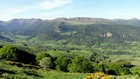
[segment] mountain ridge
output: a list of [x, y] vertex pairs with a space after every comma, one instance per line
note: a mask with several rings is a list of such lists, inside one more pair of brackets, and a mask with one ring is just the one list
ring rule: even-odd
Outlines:
[[95, 18], [81, 17], [77, 17], [75, 18], [59, 18], [52, 20], [31, 19], [15, 19], [8, 21], [0, 21], [0, 30], [2, 30], [0, 33], [0, 35], [8, 39], [10, 39], [14, 41], [15, 42], [20, 42], [24, 41], [33, 43], [36, 42], [41, 41], [39, 42], [52, 41], [56, 41], [54, 42], [65, 40], [65, 44], [71, 43], [76, 44], [92, 44], [95, 42], [101, 43], [102, 42], [116, 42], [114, 43], [129, 41], [140, 41], [140, 20], [138, 19], [131, 19], [127, 20], [117, 19], [114, 20], [101, 18]]
[[45, 22], [49, 21], [47, 22], [66, 22], [72, 24], [95, 24], [99, 23], [106, 24], [111, 24], [109, 23], [115, 24], [113, 23], [120, 24], [128, 25], [139, 26], [140, 24], [140, 20], [136, 18], [128, 19], [113, 19], [99, 18], [84, 17], [75, 17], [73, 18], [57, 18], [52, 20], [46, 19], [47, 20], [37, 19], [33, 19], [35, 18], [29, 19], [14, 19], [7, 21], [0, 21], [0, 25], [1, 23], [2, 25], [8, 22], [12, 22], [16, 21], [14, 22], [18, 21], [22, 23], [28, 22], [32, 24], [37, 22], [40, 21], [41, 23], [41, 21]]

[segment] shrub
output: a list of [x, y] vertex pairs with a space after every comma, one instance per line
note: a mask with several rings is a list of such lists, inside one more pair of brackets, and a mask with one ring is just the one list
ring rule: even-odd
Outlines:
[[72, 61], [72, 63], [68, 65], [68, 70], [71, 72], [85, 72], [83, 73], [87, 72], [91, 72], [92, 70], [92, 66], [89, 60], [83, 57], [80, 57], [79, 56], [75, 57]]
[[135, 66], [131, 68], [130, 67], [130, 72], [134, 75], [138, 74], [139, 76], [140, 74], [140, 66]]
[[93, 66], [93, 71], [94, 71], [98, 72], [96, 71], [100, 72], [104, 72], [105, 74], [108, 73], [108, 67], [104, 64], [99, 64], [95, 63], [91, 66]]
[[109, 76], [105, 74], [102, 72], [97, 72], [92, 74], [91, 74], [85, 77], [84, 79], [115, 79], [111, 76]]
[[58, 57], [55, 62], [56, 66], [56, 69], [62, 71], [68, 71], [68, 65], [71, 61], [69, 58], [65, 57]]
[[48, 54], [43, 52], [44, 53], [40, 53], [36, 55], [36, 60], [38, 64], [39, 62], [39, 61], [45, 57], [52, 57]]
[[39, 65], [42, 67], [46, 70], [51, 68], [52, 66], [52, 61], [51, 57], [43, 57], [45, 58], [41, 59]]
[[126, 67], [122, 66], [122, 64], [114, 64], [116, 63], [112, 64], [108, 66], [109, 68], [108, 74], [115, 75], [126, 75], [130, 73], [129, 69]]
[[0, 57], [7, 60], [16, 61], [26, 63], [33, 63], [37, 60], [35, 60], [35, 55], [29, 53], [19, 49], [17, 47], [9, 46], [5, 46], [1, 48], [0, 51]]
[[15, 47], [9, 46], [5, 46], [0, 49], [0, 53], [1, 57], [8, 60], [12, 60], [16, 61], [20, 58], [18, 58], [19, 54], [17, 51], [19, 50]]

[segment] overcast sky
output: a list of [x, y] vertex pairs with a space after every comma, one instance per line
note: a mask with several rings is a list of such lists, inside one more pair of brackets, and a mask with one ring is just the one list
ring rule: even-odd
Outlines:
[[136, 18], [140, 18], [140, 0], [0, 0], [0, 20], [8, 20], [18, 18], [16, 19], [25, 18], [25, 19], [32, 18], [47, 19], [51, 19], [63, 17], [69, 18], [76, 17], [87, 17], [100, 18], [117, 19], [119, 18], [124, 19]]

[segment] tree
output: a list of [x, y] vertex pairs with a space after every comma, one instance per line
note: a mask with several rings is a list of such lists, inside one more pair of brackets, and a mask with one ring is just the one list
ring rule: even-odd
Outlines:
[[135, 66], [131, 68], [130, 67], [130, 71], [133, 75], [140, 74], [140, 66]]
[[108, 73], [108, 68], [105, 64], [95, 63], [91, 66], [93, 66], [93, 71], [98, 72], [104, 72], [105, 74]]
[[92, 70], [92, 66], [89, 60], [83, 57], [80, 57], [79, 56], [75, 57], [72, 61], [72, 63], [68, 65], [68, 70], [71, 72], [91, 72]]
[[0, 50], [0, 54], [1, 58], [8, 60], [16, 61], [26, 63], [35, 63], [36, 59], [35, 61], [35, 55], [29, 53], [25, 51], [21, 50], [16, 47], [12, 46], [3, 46]]
[[39, 61], [45, 57], [51, 57], [51, 55], [43, 52], [44, 53], [40, 53], [36, 55], [36, 60], [38, 64], [39, 62]]
[[125, 66], [128, 64], [124, 62], [116, 62], [114, 63], [108, 64], [108, 68], [109, 68], [108, 74], [115, 75], [125, 75], [130, 74], [129, 67]]
[[41, 59], [39, 65], [42, 67], [46, 70], [51, 68], [52, 66], [52, 61], [51, 57], [43, 57], [45, 58]]
[[17, 61], [18, 59], [18, 57], [19, 53], [17, 51], [19, 50], [15, 47], [9, 46], [5, 46], [1, 48], [0, 51], [1, 58], [5, 58], [4, 59]]
[[103, 61], [109, 57], [107, 56], [96, 53], [93, 53], [89, 58], [90, 61], [96, 63], [102, 62]]
[[55, 62], [56, 66], [56, 69], [62, 71], [68, 71], [68, 65], [71, 61], [69, 58], [65, 57], [58, 57]]

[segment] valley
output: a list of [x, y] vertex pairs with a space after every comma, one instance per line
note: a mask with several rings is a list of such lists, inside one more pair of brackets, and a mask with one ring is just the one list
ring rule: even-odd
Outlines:
[[[120, 19], [108, 19], [100, 18], [78, 17], [74, 18], [59, 18], [52, 20], [30, 19], [13, 19], [9, 21], [0, 21], [0, 47], [1, 45], [0, 54], [0, 62], [1, 60], [0, 67], [0, 77], [7, 79], [7, 78], [22, 79], [20, 78], [31, 79], [61, 79], [80, 79], [87, 78], [85, 77], [91, 73], [102, 72], [108, 75], [114, 75], [109, 78], [116, 79], [128, 78], [129, 77], [134, 79], [138, 79], [140, 74], [140, 44], [140, 19], [130, 19], [126, 20]], [[33, 56], [33, 61], [27, 61], [29, 60], [23, 61], [19, 54], [27, 56]], [[43, 63], [47, 63], [47, 67], [46, 65], [45, 68]], [[13, 64], [8, 63], [10, 60]], [[79, 66], [82, 64], [83, 67]], [[22, 52], [23, 54], [19, 53]]]

